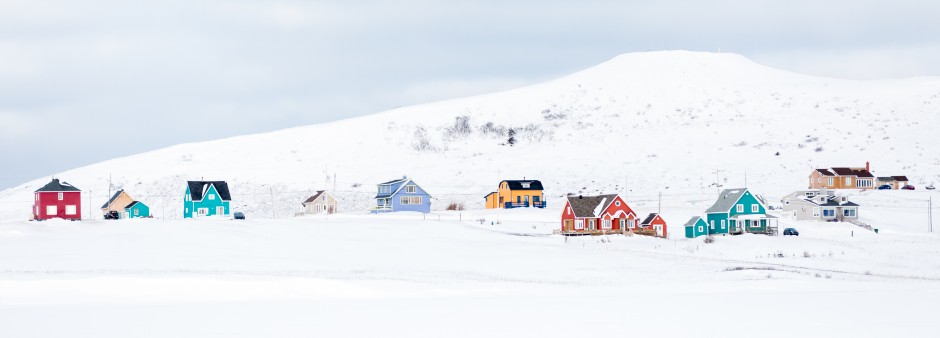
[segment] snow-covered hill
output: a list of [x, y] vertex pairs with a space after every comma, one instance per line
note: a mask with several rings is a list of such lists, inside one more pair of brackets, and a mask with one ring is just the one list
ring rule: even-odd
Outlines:
[[[814, 77], [767, 68], [739, 55], [672, 51], [626, 54], [589, 69], [549, 82], [499, 93], [395, 109], [370, 116], [267, 133], [176, 146], [103, 162], [54, 175], [86, 191], [84, 211], [100, 217], [96, 209], [108, 198], [109, 176], [114, 189], [123, 188], [136, 198], [150, 204], [156, 217], [180, 218], [184, 181], [199, 178], [230, 181], [236, 208], [256, 217], [287, 217], [299, 210], [302, 199], [316, 189], [330, 189], [341, 201], [341, 211], [367, 211], [377, 183], [408, 174], [433, 195], [436, 210], [454, 201], [470, 208], [481, 208], [484, 194], [494, 189], [499, 179], [536, 178], [544, 181], [549, 207], [557, 207], [566, 193], [621, 192], [641, 211], [653, 211], [661, 192], [664, 213], [669, 206], [700, 204], [703, 210], [720, 186], [746, 186], [773, 199], [805, 185], [811, 167], [860, 165], [869, 160], [876, 175], [908, 175], [918, 187], [938, 180], [940, 145], [935, 141], [940, 109], [940, 78], [932, 77], [871, 81], [855, 81]], [[0, 220], [28, 219], [34, 190], [49, 181], [48, 175], [0, 193]], [[516, 142], [509, 146], [510, 129]]]

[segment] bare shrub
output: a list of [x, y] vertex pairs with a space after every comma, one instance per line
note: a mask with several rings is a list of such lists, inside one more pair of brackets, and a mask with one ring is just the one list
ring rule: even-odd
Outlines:
[[430, 151], [435, 149], [431, 144], [426, 129], [422, 126], [417, 126], [415, 130], [413, 137], [412, 144], [413, 149], [420, 151]]
[[470, 125], [470, 118], [467, 116], [459, 116], [455, 117], [455, 121], [453, 125], [447, 126], [444, 130], [444, 137], [447, 139], [452, 140], [468, 136], [473, 132], [472, 128]]
[[464, 204], [462, 203], [452, 202], [450, 203], [449, 203], [446, 209], [446, 210], [450, 211], [454, 211], [465, 210]]
[[715, 239], [712, 235], [708, 235], [704, 240], [704, 243], [709, 244], [714, 242], [715, 240]]

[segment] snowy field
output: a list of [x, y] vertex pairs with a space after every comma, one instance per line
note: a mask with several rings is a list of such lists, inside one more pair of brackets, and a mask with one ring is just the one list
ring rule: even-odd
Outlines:
[[719, 238], [713, 243], [681, 237], [680, 221], [671, 219], [670, 240], [638, 236], [566, 237], [551, 235], [557, 210], [514, 210], [501, 212], [475, 211], [432, 214], [355, 215], [238, 221], [218, 219], [196, 220], [57, 221], [0, 223], [0, 337], [317, 337], [321, 336], [446, 337], [515, 336], [564, 337], [598, 335], [706, 336], [933, 337], [937, 330], [933, 309], [940, 300], [940, 236], [886, 223], [879, 235], [845, 223], [792, 222], [802, 231], [798, 238], [749, 235]]

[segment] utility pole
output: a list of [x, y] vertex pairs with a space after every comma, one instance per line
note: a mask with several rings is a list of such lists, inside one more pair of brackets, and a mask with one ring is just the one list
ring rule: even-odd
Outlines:
[[744, 174], [744, 187], [747, 188], [747, 172], [745, 169]]
[[271, 203], [272, 215], [272, 219], [276, 218], [275, 215], [275, 208], [274, 199], [273, 186], [270, 186], [269, 184], [269, 189], [271, 196]]
[[658, 207], [657, 212], [658, 214], [661, 213], [661, 204], [662, 194], [663, 193], [659, 192]]
[[932, 197], [931, 195], [928, 201], [928, 230], [929, 232], [933, 232], [932, 219]]

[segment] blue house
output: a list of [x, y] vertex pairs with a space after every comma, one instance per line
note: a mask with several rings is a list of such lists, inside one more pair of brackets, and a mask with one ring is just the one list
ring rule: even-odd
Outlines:
[[223, 181], [188, 181], [184, 199], [184, 218], [190, 218], [220, 215], [221, 216], [229, 215], [231, 211], [230, 207], [231, 197], [227, 183]]
[[376, 205], [371, 213], [378, 213], [408, 211], [414, 211], [418, 212], [429, 213], [431, 204], [430, 195], [410, 179], [404, 178], [379, 184], [377, 186]]
[[777, 218], [766, 214], [766, 205], [760, 197], [753, 194], [745, 188], [727, 189], [722, 192], [716, 202], [706, 212], [706, 222], [708, 226], [708, 234], [731, 234], [754, 233], [777, 235]]
[[147, 218], [151, 217], [150, 213], [150, 209], [147, 205], [143, 203], [138, 201], [134, 201], [125, 207], [124, 214], [124, 218]]
[[685, 238], [693, 238], [704, 235], [708, 235], [708, 227], [705, 221], [699, 216], [694, 216], [684, 225], [685, 229]]

